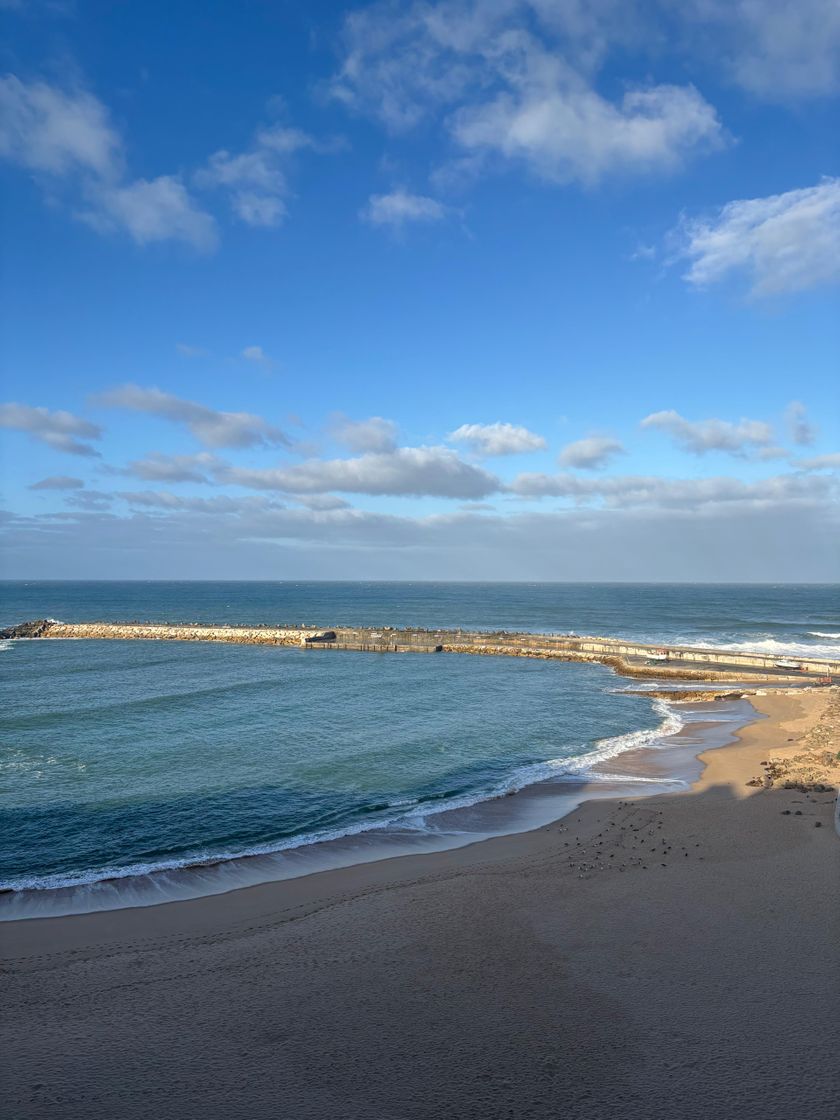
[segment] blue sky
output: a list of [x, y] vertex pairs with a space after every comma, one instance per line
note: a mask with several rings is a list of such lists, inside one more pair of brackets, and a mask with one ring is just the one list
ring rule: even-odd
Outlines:
[[840, 169], [836, 126], [840, 85], [840, 13], [834, 0], [688, 0], [684, 3], [557, 0], [364, 4], [223, 3], [194, 5], [3, 2], [1, 169], [4, 199], [3, 472], [5, 576], [16, 578], [331, 578], [835, 580], [837, 569]]

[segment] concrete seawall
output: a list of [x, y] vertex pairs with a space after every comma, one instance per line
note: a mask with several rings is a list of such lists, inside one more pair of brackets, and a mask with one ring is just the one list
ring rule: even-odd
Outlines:
[[177, 625], [146, 623], [57, 623], [43, 620], [4, 630], [0, 637], [19, 638], [201, 641], [294, 646], [312, 650], [345, 649], [373, 652], [451, 652], [496, 656], [512, 656], [603, 663], [628, 676], [704, 680], [767, 680], [840, 679], [840, 661], [795, 658], [798, 669], [779, 668], [775, 658], [756, 653], [686, 647], [662, 647], [605, 637], [494, 632], [376, 628], [336, 628], [327, 632], [298, 627]]

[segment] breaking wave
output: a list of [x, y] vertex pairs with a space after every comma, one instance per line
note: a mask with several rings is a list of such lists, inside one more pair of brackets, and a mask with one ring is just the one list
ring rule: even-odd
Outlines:
[[[388, 814], [334, 828], [298, 835], [237, 850], [201, 851], [173, 859], [138, 863], [125, 866], [89, 868], [84, 871], [16, 879], [0, 884], [0, 889], [16, 892], [43, 891], [91, 886], [167, 872], [212, 866], [248, 857], [271, 855], [325, 842], [339, 840], [375, 831], [395, 829], [422, 834], [435, 834], [434, 818], [449, 811], [467, 808], [513, 794], [541, 782], [566, 778], [590, 779], [593, 766], [631, 750], [648, 747], [679, 732], [685, 724], [679, 713], [662, 700], [653, 700], [653, 710], [662, 718], [658, 726], [595, 741], [592, 748], [579, 754], [544, 761], [517, 768], [504, 780], [469, 792], [433, 795], [425, 799], [397, 799], [380, 808]], [[388, 809], [397, 809], [395, 813], [387, 813]]]

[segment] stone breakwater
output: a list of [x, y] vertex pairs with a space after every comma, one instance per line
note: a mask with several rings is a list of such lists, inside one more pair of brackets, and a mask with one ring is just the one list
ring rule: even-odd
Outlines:
[[0, 638], [201, 641], [292, 646], [310, 649], [346, 649], [373, 652], [457, 653], [492, 656], [509, 656], [605, 664], [624, 676], [701, 681], [782, 681], [840, 683], [840, 662], [812, 659], [797, 660], [795, 670], [765, 655], [705, 648], [677, 647], [664, 648], [612, 638], [565, 635], [380, 628], [337, 628], [326, 631], [303, 627], [241, 626], [219, 626], [152, 623], [64, 623], [38, 619], [0, 631]]

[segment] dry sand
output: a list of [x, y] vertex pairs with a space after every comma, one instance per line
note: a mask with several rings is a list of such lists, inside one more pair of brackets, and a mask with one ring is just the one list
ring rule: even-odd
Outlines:
[[10, 923], [0, 929], [5, 953], [2, 1056], [4, 1116], [22, 1118], [236, 1118], [284, 1120], [626, 1120], [834, 1119], [840, 1098], [840, 842], [833, 826], [834, 794], [746, 786], [764, 762], [838, 748], [838, 694], [812, 693], [755, 700], [765, 719], [748, 726], [735, 745], [708, 753], [702, 779], [692, 791], [631, 802], [594, 801], [547, 828], [434, 855], [409, 856], [184, 903], [67, 918]]

